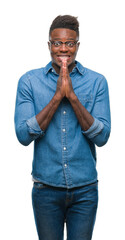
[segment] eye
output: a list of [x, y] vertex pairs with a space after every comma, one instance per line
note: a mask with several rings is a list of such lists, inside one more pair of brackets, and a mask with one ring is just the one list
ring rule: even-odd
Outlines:
[[73, 47], [74, 46], [74, 42], [68, 42], [66, 43], [68, 47]]
[[59, 47], [61, 44], [61, 42], [59, 41], [54, 41], [53, 44], [55, 47]]

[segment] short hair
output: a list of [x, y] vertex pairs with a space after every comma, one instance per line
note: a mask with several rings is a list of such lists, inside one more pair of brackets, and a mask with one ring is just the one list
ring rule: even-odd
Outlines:
[[79, 36], [79, 23], [77, 19], [78, 18], [70, 15], [60, 15], [56, 17], [53, 21], [50, 27], [49, 32], [49, 37], [51, 33], [54, 29], [61, 28], [65, 28], [70, 29], [76, 31], [78, 38]]

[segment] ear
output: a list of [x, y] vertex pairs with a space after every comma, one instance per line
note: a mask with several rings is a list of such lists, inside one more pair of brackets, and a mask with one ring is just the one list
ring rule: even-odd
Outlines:
[[80, 42], [77, 43], [78, 49], [80, 45]]
[[48, 42], [48, 47], [50, 51], [51, 44], [50, 46], [50, 42]]

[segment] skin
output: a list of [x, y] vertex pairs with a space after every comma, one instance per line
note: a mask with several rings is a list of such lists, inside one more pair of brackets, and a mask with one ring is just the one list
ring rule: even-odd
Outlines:
[[[72, 107], [81, 126], [81, 127], [84, 131], [88, 130], [93, 123], [94, 119], [91, 115], [80, 102], [76, 95], [75, 94], [72, 86], [72, 82], [70, 77], [69, 74], [71, 72], [75, 65], [75, 60], [77, 52], [79, 47], [79, 43], [72, 48], [66, 48], [68, 47], [64, 44], [59, 47], [58, 48], [49, 43], [48, 44], [48, 48], [49, 46], [50, 53], [52, 60], [52, 65], [57, 73], [59, 74], [59, 77], [57, 81], [57, 86], [54, 97], [52, 99], [49, 103], [40, 113], [36, 115], [36, 118], [40, 127], [42, 130], [46, 130], [50, 122], [60, 103], [65, 96], [68, 100], [69, 100]], [[77, 33], [73, 30], [61, 28], [57, 28], [59, 29], [55, 29], [51, 32], [50, 39], [51, 41], [56, 40], [63, 42], [69, 41], [70, 40], [75, 41], [79, 40], [78, 39]], [[66, 57], [61, 58], [62, 55]]]
[[[53, 47], [48, 41], [48, 44], [52, 60], [52, 64], [58, 74], [60, 73], [61, 62], [58, 58], [59, 55], [66, 55], [70, 56], [70, 60], [68, 60], [67, 64], [69, 72], [71, 72], [75, 65], [75, 60], [76, 56], [79, 46], [80, 43], [79, 43], [75, 46], [74, 47], [69, 49], [63, 44], [61, 47], [57, 48]], [[51, 41], [54, 40], [65, 42], [68, 41], [78, 41], [77, 33], [75, 31], [68, 29], [61, 28], [59, 29], [55, 29], [51, 32], [50, 39]]]

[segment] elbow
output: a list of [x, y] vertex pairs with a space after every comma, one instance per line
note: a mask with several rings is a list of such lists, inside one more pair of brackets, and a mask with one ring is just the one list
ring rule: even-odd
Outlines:
[[92, 140], [98, 147], [101, 147], [105, 145], [108, 141], [110, 134], [110, 129], [103, 129], [101, 133]]
[[24, 146], [27, 146], [31, 143], [29, 143], [23, 139], [22, 139], [18, 137], [17, 136], [18, 141]]
[[29, 136], [28, 138], [27, 133], [24, 133], [22, 129], [18, 128], [16, 130], [16, 135], [18, 140], [23, 146], [27, 146], [31, 143], [31, 139], [29, 139]]
[[107, 139], [100, 141], [99, 141], [96, 143], [95, 143], [98, 147], [102, 147], [103, 146], [107, 143], [108, 139], [106, 140]]

